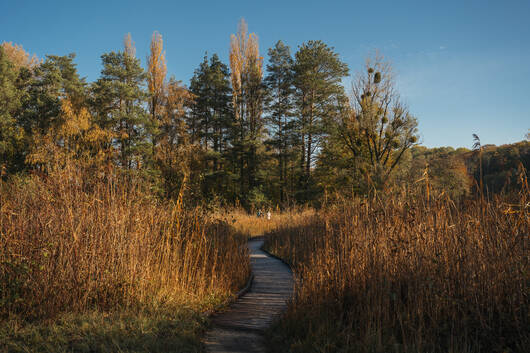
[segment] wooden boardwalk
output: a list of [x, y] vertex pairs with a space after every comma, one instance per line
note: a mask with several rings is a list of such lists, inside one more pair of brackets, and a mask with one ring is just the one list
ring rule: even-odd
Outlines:
[[207, 351], [212, 353], [227, 352], [265, 352], [265, 346], [263, 340], [263, 333], [270, 325], [276, 316], [280, 314], [286, 307], [286, 302], [291, 296], [293, 289], [293, 277], [289, 268], [279, 260], [260, 250], [264, 240], [253, 240], [248, 243], [254, 277], [250, 290], [240, 298], [224, 312], [214, 316], [212, 329], [206, 333], [205, 343]]

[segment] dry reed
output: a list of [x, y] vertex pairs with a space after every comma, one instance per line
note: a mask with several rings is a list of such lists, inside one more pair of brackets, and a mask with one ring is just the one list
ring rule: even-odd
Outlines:
[[264, 247], [292, 264], [298, 279], [295, 297], [286, 314], [271, 332], [272, 351], [314, 352], [524, 352], [530, 345], [530, 331], [528, 285], [530, 281], [528, 244], [530, 228], [528, 186], [525, 181], [517, 202], [509, 206], [500, 199], [469, 201], [456, 204], [445, 195], [429, 200], [419, 197], [404, 196], [384, 199], [357, 199], [334, 206], [306, 218], [303, 225], [286, 226], [269, 234]]
[[214, 216], [232, 225], [237, 233], [247, 237], [257, 237], [273, 231], [290, 224], [292, 225], [314, 213], [314, 210], [310, 209], [293, 209], [295, 208], [281, 211], [279, 210], [272, 210], [270, 221], [267, 217], [267, 212], [260, 217], [254, 214], [249, 213], [241, 209], [227, 210], [224, 214], [218, 213]]
[[184, 210], [179, 203], [163, 202], [154, 197], [140, 184], [126, 177], [108, 176], [99, 180], [88, 180], [85, 174], [77, 169], [67, 167], [44, 178], [33, 176], [2, 183], [0, 187], [0, 315], [5, 318], [15, 316], [25, 319], [48, 319], [65, 312], [80, 312], [93, 309], [104, 310], [170, 304], [200, 306], [215, 298], [226, 297], [238, 290], [249, 276], [249, 263], [244, 239], [237, 236], [229, 225], [210, 219], [198, 210]]

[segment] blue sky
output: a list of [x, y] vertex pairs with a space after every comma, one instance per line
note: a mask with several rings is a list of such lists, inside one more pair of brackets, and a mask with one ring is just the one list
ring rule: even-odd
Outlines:
[[[235, 33], [239, 19], [243, 17], [248, 21], [250, 31], [259, 35], [262, 56], [280, 38], [294, 50], [305, 41], [317, 38], [333, 46], [354, 73], [361, 70], [365, 57], [377, 48], [394, 66], [400, 93], [414, 115], [418, 117], [421, 142], [428, 147], [440, 146], [472, 147], [472, 133], [477, 133], [484, 144], [503, 144], [522, 140], [530, 127], [530, 1], [470, 1], [309, 1], [186, 1], [60, 1], [0, 0], [0, 40], [22, 44], [26, 50], [40, 57], [49, 54], [64, 55], [75, 51], [79, 73], [90, 81], [96, 80], [101, 69], [100, 58], [102, 53], [121, 49], [124, 35], [130, 31], [137, 48], [137, 54], [144, 64], [152, 31], [157, 30], [163, 35], [169, 73], [187, 84], [205, 53], [218, 53], [223, 61], [227, 62], [230, 33]], [[350, 84], [347, 78], [345, 84], [347, 88]]]

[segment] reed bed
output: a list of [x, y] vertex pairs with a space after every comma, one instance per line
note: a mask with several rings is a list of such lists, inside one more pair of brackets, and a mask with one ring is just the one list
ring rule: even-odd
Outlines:
[[314, 214], [314, 210], [309, 208], [304, 208], [300, 209], [296, 208], [285, 210], [272, 210], [270, 221], [267, 217], [267, 211], [260, 217], [253, 213], [249, 213], [242, 209], [236, 209], [228, 210], [224, 213], [218, 213], [214, 216], [232, 225], [237, 233], [244, 236], [252, 238], [253, 237], [263, 236], [264, 234], [272, 232], [286, 225], [294, 224], [304, 219], [310, 215]]
[[52, 319], [62, 313], [80, 313], [91, 310], [110, 311], [168, 305], [182, 305], [206, 311], [241, 288], [249, 276], [249, 263], [245, 239], [236, 235], [232, 227], [222, 222], [210, 218], [199, 210], [186, 210], [179, 203], [163, 202], [152, 196], [142, 184], [129, 177], [121, 177], [110, 174], [96, 180], [77, 169], [68, 167], [47, 176], [31, 176], [0, 183], [0, 319], [17, 317], [27, 321]]
[[280, 352], [526, 352], [530, 344], [529, 291], [529, 191], [526, 181], [520, 193], [510, 204], [499, 198], [488, 201], [481, 199], [456, 203], [444, 195], [429, 199], [405, 195], [382, 198], [348, 200], [306, 217], [303, 224], [285, 225], [270, 233], [266, 239], [265, 248], [292, 264], [298, 281], [294, 298], [286, 313], [270, 332], [270, 351]]

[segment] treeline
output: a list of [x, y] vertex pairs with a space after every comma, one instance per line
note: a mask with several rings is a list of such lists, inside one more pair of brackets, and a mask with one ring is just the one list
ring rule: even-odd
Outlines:
[[48, 55], [41, 61], [25, 52], [21, 46], [3, 43], [0, 50], [0, 162], [2, 176], [31, 171], [44, 174], [70, 160], [93, 173], [106, 173], [110, 170], [142, 178], [160, 195], [170, 198], [181, 196], [194, 203], [241, 205], [246, 207], [270, 205], [286, 206], [322, 200], [329, 192], [349, 190], [355, 193], [365, 194], [404, 180], [403, 164], [411, 159], [411, 147], [417, 144], [417, 122], [400, 99], [395, 87], [391, 65], [378, 55], [366, 61], [366, 66], [352, 80], [351, 94], [347, 95], [342, 82], [351, 72], [332, 47], [320, 41], [309, 41], [300, 45], [295, 53], [281, 41], [268, 50], [268, 66], [260, 55], [258, 37], [248, 32], [246, 23], [242, 19], [236, 34], [231, 36], [228, 66], [216, 54], [204, 57], [187, 87], [173, 77], [168, 78], [162, 36], [155, 32], [152, 37], [146, 70], [142, 67], [130, 35], [126, 36], [123, 50], [102, 54], [101, 77], [90, 84], [77, 73], [74, 54], [63, 56]]
[[464, 148], [455, 149], [451, 147], [429, 148], [422, 146], [415, 146], [410, 149], [410, 155], [406, 157], [400, 168], [403, 172], [397, 177], [404, 183], [412, 181], [424, 187], [427, 181], [432, 191], [440, 194], [444, 192], [455, 198], [472, 194], [481, 190], [481, 181], [484, 195], [490, 195], [503, 193], [508, 194], [520, 191], [522, 179], [530, 167], [530, 141], [522, 141], [517, 143], [498, 146], [492, 145], [476, 146], [475, 151]]

